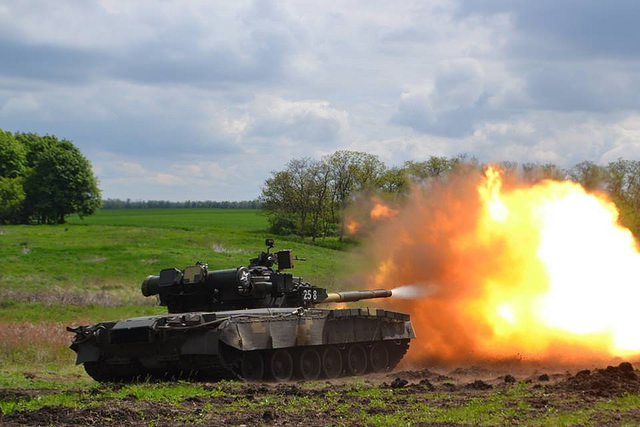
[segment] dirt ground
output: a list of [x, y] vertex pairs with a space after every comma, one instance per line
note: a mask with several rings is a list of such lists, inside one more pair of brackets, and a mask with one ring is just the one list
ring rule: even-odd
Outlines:
[[[129, 395], [119, 399], [109, 398], [81, 390], [88, 404], [83, 407], [47, 406], [31, 411], [15, 411], [9, 414], [0, 414], [0, 425], [158, 425], [353, 425], [374, 424], [383, 425], [398, 422], [420, 425], [541, 424], [640, 424], [640, 406], [606, 408], [617, 398], [640, 396], [640, 374], [628, 361], [600, 369], [557, 372], [538, 368], [511, 370], [474, 366], [451, 369], [422, 369], [398, 371], [386, 374], [373, 374], [357, 379], [349, 378], [309, 383], [206, 383], [203, 388], [221, 391], [215, 396], [186, 396], [176, 402], [156, 401]], [[31, 399], [57, 392], [53, 390], [0, 389], [0, 399]], [[570, 414], [563, 418], [546, 418], [552, 414]], [[583, 418], [571, 418], [573, 413], [584, 413]], [[605, 410], [592, 412], [599, 405]]]

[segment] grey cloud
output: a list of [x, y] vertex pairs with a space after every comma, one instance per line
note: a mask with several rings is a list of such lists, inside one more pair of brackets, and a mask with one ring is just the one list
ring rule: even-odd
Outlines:
[[278, 121], [277, 119], [261, 118], [249, 127], [248, 135], [254, 137], [271, 138], [284, 136], [291, 139], [299, 142], [303, 141], [318, 142], [331, 142], [336, 140], [339, 135], [341, 124], [333, 118], [327, 117], [321, 117], [312, 113], [304, 113], [288, 122], [283, 123]]
[[[146, 161], [163, 157], [179, 158], [186, 153], [202, 152], [206, 156], [240, 154], [243, 149], [224, 135], [208, 132], [195, 124], [202, 116], [201, 105], [191, 100], [188, 93], [181, 96], [154, 96], [138, 104], [131, 103], [129, 97], [140, 98], [148, 95], [138, 90], [127, 94], [127, 88], [107, 85], [78, 96], [65, 98], [59, 91], [34, 95], [35, 103], [30, 110], [22, 111], [8, 111], [0, 105], [0, 128], [16, 131], [29, 131], [53, 134], [73, 140], [83, 151], [96, 152], [106, 148], [130, 157], [142, 158]], [[99, 111], [87, 112], [93, 103], [99, 105]]]
[[516, 31], [512, 40], [511, 54], [531, 56], [544, 56], [558, 58], [574, 58], [578, 56], [597, 57], [616, 57], [624, 60], [633, 57], [637, 59], [640, 52], [640, 46], [637, 42], [640, 37], [640, 27], [638, 23], [640, 16], [640, 3], [635, 0], [617, 0], [613, 2], [598, 0], [572, 0], [568, 1], [546, 0], [519, 0], [515, 1], [503, 0], [462, 0], [458, 11], [460, 15], [477, 14], [484, 15], [492, 13], [509, 13], [513, 19], [513, 26]]
[[452, 137], [459, 137], [472, 133], [475, 123], [486, 118], [489, 114], [487, 103], [489, 96], [486, 91], [484, 73], [479, 62], [471, 59], [443, 62], [439, 67], [432, 87], [414, 89], [402, 95], [398, 111], [392, 119], [392, 123], [408, 126], [421, 132]]
[[[482, 79], [471, 74], [473, 67], [460, 67], [437, 73], [432, 91], [428, 94], [409, 91], [401, 97], [397, 113], [392, 119], [393, 123], [410, 127], [418, 132], [459, 138], [468, 136], [484, 122], [499, 120], [510, 120], [525, 111], [550, 110], [569, 112], [583, 111], [599, 114], [640, 108], [640, 100], [632, 89], [640, 85], [640, 45], [636, 42], [640, 37], [640, 26], [636, 24], [640, 15], [640, 3], [633, 1], [610, 3], [598, 1], [563, 2], [555, 1], [470, 1], [460, 1], [455, 17], [459, 20], [473, 21], [474, 15], [487, 18], [503, 14], [509, 15], [510, 29], [504, 45], [496, 44], [489, 59], [477, 55], [478, 63], [492, 63], [499, 57], [507, 73], [503, 81], [487, 76], [484, 81], [485, 89], [481, 96], [476, 96], [476, 90], [483, 84]], [[472, 104], [458, 104], [450, 102], [461, 96], [476, 101]], [[420, 35], [413, 30], [411, 37]]]
[[611, 111], [640, 108], [640, 99], [632, 88], [640, 86], [640, 76], [638, 72], [640, 65], [623, 68], [614, 63], [595, 63], [579, 62], [577, 63], [541, 63], [530, 68], [518, 66], [514, 69], [522, 69], [525, 76], [526, 90], [533, 103], [527, 107], [555, 110], [607, 112]]
[[186, 83], [192, 85], [213, 85], [228, 82], [266, 82], [277, 78], [282, 75], [284, 58], [288, 49], [286, 40], [276, 37], [267, 37], [252, 51], [240, 52], [234, 51], [223, 46], [215, 46], [202, 50], [186, 46], [175, 45], [168, 47], [159, 42], [132, 47], [124, 52], [42, 45], [31, 45], [19, 43], [0, 42], [0, 55], [3, 59], [3, 64], [0, 68], [0, 76], [72, 84], [78, 84], [101, 78], [119, 79], [144, 83]]
[[553, 44], [558, 44], [564, 53], [586, 55], [593, 59], [594, 55], [605, 57], [620, 57], [628, 59], [630, 55], [637, 58], [640, 53], [640, 46], [637, 42], [640, 37], [640, 27], [637, 22], [640, 17], [640, 3], [634, 0], [618, 0], [614, 3], [598, 0], [564, 2], [560, 1], [544, 0], [546, 1], [523, 1], [519, 3], [515, 24], [523, 36], [520, 42], [525, 48], [534, 46], [542, 52], [559, 50]]
[[[588, 0], [577, 2], [507, 0], [377, 3], [359, 1], [335, 3], [263, 2], [164, 1], [157, 3], [60, 1], [52, 4], [5, 1], [0, 11], [0, 128], [51, 133], [71, 139], [103, 165], [107, 197], [197, 198], [245, 198], [252, 197], [271, 170], [281, 167], [290, 157], [319, 156], [338, 147], [376, 152], [389, 164], [432, 154], [453, 155], [464, 152], [489, 160], [552, 160], [561, 163], [598, 158], [605, 153], [623, 153], [638, 140], [637, 133], [616, 137], [615, 125], [623, 117], [637, 115], [640, 107], [635, 88], [640, 85], [638, 6], [635, 1], [603, 2]], [[238, 175], [226, 183], [212, 175], [175, 174], [184, 187], [162, 186], [168, 177], [159, 173], [204, 159], [215, 162], [224, 170], [218, 174], [231, 177], [230, 165], [243, 165]], [[143, 179], [130, 183], [107, 163], [122, 161], [143, 165], [152, 178], [148, 194]], [[212, 192], [198, 196], [191, 190], [202, 184]], [[113, 154], [112, 159], [99, 157], [102, 151]], [[207, 178], [217, 182], [206, 187]]]
[[250, 42], [244, 51], [238, 51], [223, 45], [216, 45], [200, 48], [192, 46], [188, 40], [178, 44], [159, 41], [147, 45], [137, 46], [124, 55], [114, 54], [111, 68], [114, 75], [129, 80], [147, 83], [187, 83], [191, 85], [214, 85], [227, 82], [258, 82], [265, 83], [282, 77], [284, 63], [290, 48], [290, 40], [278, 33], [257, 31], [252, 33]]
[[94, 167], [100, 171], [101, 186], [104, 197], [141, 199], [198, 200], [210, 199], [219, 200], [243, 200], [257, 198], [260, 189], [254, 184], [267, 172], [260, 168], [248, 167], [247, 161], [231, 162], [220, 159], [204, 158], [196, 153], [186, 153], [180, 160], [167, 157], [157, 159], [153, 162], [141, 162], [137, 159], [131, 159], [112, 152], [102, 152], [95, 155]]
[[[60, 33], [65, 36], [51, 41], [46, 36], [51, 33], [51, 25], [40, 36], [35, 28], [36, 22], [43, 17], [34, 12], [30, 19], [10, 19], [10, 13], [0, 14], [0, 55], [3, 59], [0, 75], [51, 82], [79, 83], [94, 79], [112, 79], [151, 84], [164, 83], [213, 86], [230, 82], [245, 83], [250, 82], [267, 83], [283, 77], [288, 60], [300, 38], [300, 28], [289, 24], [288, 17], [276, 7], [267, 8], [259, 2], [245, 10], [241, 8], [230, 20], [213, 14], [210, 19], [193, 21], [193, 15], [183, 14], [174, 21], [159, 13], [154, 19], [162, 19], [162, 26], [154, 25], [153, 18], [148, 18], [143, 14], [124, 16], [124, 22], [117, 21], [117, 15], [107, 13], [96, 5], [87, 6], [75, 16], [71, 14], [70, 19], [83, 19], [98, 23], [99, 30], [83, 25], [78, 25], [89, 33], [86, 41], [82, 39], [85, 34], [77, 34], [78, 42], [71, 36], [70, 29], [61, 24]], [[30, 14], [18, 4], [6, 9], [21, 18]], [[120, 31], [130, 31], [134, 34], [129, 41]], [[109, 32], [113, 32], [113, 41], [109, 43]], [[75, 12], [79, 8], [68, 7]]]
[[463, 137], [472, 133], [475, 125], [478, 121], [482, 120], [483, 112], [480, 104], [476, 107], [458, 108], [453, 110], [439, 111], [433, 111], [427, 108], [420, 101], [420, 97], [411, 99], [406, 99], [401, 102], [398, 113], [392, 119], [393, 123], [410, 127], [417, 131], [430, 134], [455, 138]]
[[276, 97], [259, 97], [254, 103], [249, 106], [249, 121], [246, 133], [251, 137], [267, 138], [282, 137], [301, 143], [330, 143], [337, 140], [348, 125], [347, 113], [333, 108], [327, 102], [317, 101], [291, 101]]
[[2, 66], [0, 66], [0, 76], [31, 79], [55, 82], [62, 82], [66, 84], [80, 84], [88, 81], [100, 74], [106, 63], [105, 59], [96, 53], [82, 49], [45, 45], [31, 45], [18, 42], [0, 41], [0, 58], [2, 58]]

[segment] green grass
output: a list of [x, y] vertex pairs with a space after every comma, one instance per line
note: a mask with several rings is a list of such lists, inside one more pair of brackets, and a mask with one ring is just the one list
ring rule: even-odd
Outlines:
[[[16, 292], [35, 292], [54, 293], [69, 290], [82, 293], [106, 292], [120, 298], [130, 299], [139, 295], [139, 284], [148, 274], [157, 274], [162, 268], [175, 267], [182, 268], [199, 260], [209, 263], [211, 269], [230, 268], [246, 264], [264, 248], [264, 238], [268, 236], [266, 218], [257, 210], [200, 209], [144, 209], [140, 210], [105, 210], [84, 219], [72, 218], [68, 224], [53, 226], [0, 226], [0, 299], [4, 288]], [[297, 262], [294, 272], [308, 280], [331, 288], [335, 286], [335, 276], [345, 263], [336, 250], [316, 245], [310, 245], [308, 240], [277, 238], [275, 247], [293, 249], [295, 254], [308, 261]]]
[[[64, 331], [64, 326], [163, 313], [167, 309], [155, 306], [155, 298], [143, 298], [139, 285], [147, 275], [159, 273], [161, 269], [172, 267], [183, 268], [198, 261], [208, 262], [210, 269], [224, 269], [245, 265], [261, 251], [265, 250], [264, 239], [271, 236], [266, 231], [268, 225], [266, 217], [259, 210], [203, 209], [141, 209], [137, 210], [104, 210], [83, 219], [71, 217], [67, 224], [40, 226], [0, 226], [0, 364], [22, 362], [41, 365], [50, 362], [63, 364], [73, 359], [67, 347], [72, 336]], [[294, 274], [302, 276], [305, 280], [331, 290], [346, 286], [337, 280], [349, 260], [347, 254], [331, 247], [341, 247], [334, 239], [325, 239], [320, 246], [300, 237], [276, 238], [276, 249], [292, 249], [296, 255], [307, 260], [295, 262]]]
[[49, 363], [33, 366], [29, 364], [5, 364], [0, 369], [0, 388], [22, 389], [26, 390], [35, 389], [45, 389], [61, 391], [65, 391], [75, 389], [87, 389], [98, 384], [87, 376], [82, 366], [77, 366], [73, 364], [74, 358], [71, 354], [71, 362], [62, 364], [58, 363]]
[[96, 304], [90, 304], [85, 306], [56, 303], [32, 302], [17, 302], [9, 300], [0, 301], [0, 321], [33, 322], [71, 322], [80, 320], [93, 322], [106, 321], [126, 317], [134, 317], [166, 313], [166, 308], [155, 305], [138, 305], [104, 306]]
[[68, 224], [93, 225], [107, 225], [145, 227], [176, 228], [184, 230], [213, 229], [241, 232], [259, 233], [264, 231], [268, 228], [267, 218], [261, 210], [241, 209], [116, 209], [112, 210], [100, 210], [96, 214], [81, 219], [75, 215], [68, 218]]
[[[57, 369], [53, 365], [50, 370], [27, 378], [16, 370], [0, 369], [0, 388], [40, 389], [36, 394], [0, 398], [0, 409], [6, 414], [18, 411], [33, 411], [46, 406], [60, 406], [76, 408], [88, 408], [98, 405], [117, 406], [123, 401], [143, 402], [176, 407], [186, 404], [193, 398], [203, 398], [195, 404], [201, 410], [197, 413], [182, 415], [184, 422], [197, 423], [215, 418], [215, 414], [252, 412], [260, 415], [266, 410], [275, 409], [278, 414], [287, 414], [292, 419], [306, 420], [312, 413], [319, 420], [325, 415], [339, 416], [346, 424], [386, 426], [391, 425], [439, 424], [490, 425], [518, 424], [543, 426], [617, 424], [634, 421], [629, 415], [640, 409], [640, 395], [629, 394], [577, 408], [576, 399], [560, 396], [554, 397], [543, 391], [532, 389], [527, 385], [520, 385], [501, 390], [468, 396], [424, 391], [394, 390], [370, 384], [364, 385], [353, 379], [340, 386], [325, 388], [320, 394], [302, 395], [282, 393], [277, 387], [267, 388], [254, 395], [245, 395], [246, 386], [233, 381], [224, 381], [214, 384], [206, 384], [185, 382], [146, 382], [135, 384], [97, 384], [79, 373], [79, 367]], [[547, 408], [537, 409], [530, 406], [527, 399], [550, 399]]]
[[195, 397], [203, 397], [214, 398], [227, 395], [220, 387], [209, 388], [205, 389], [203, 385], [199, 384], [183, 382], [176, 383], [149, 383], [133, 384], [122, 386], [103, 385], [95, 383], [86, 387], [82, 390], [66, 387], [50, 393], [42, 393], [36, 396], [16, 399], [0, 399], [0, 409], [7, 414], [16, 411], [33, 411], [46, 406], [59, 406], [81, 408], [85, 408], [97, 405], [102, 401], [110, 399], [124, 399], [144, 400], [176, 404], [183, 402], [186, 398]]

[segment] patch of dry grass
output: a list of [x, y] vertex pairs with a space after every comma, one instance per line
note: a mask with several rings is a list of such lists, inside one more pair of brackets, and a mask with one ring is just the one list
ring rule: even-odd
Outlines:
[[120, 301], [116, 301], [109, 293], [105, 292], [94, 293], [65, 290], [58, 288], [36, 291], [24, 291], [17, 289], [5, 288], [7, 289], [0, 289], [0, 300], [10, 300], [18, 302], [30, 302], [28, 303], [38, 302], [57, 303], [75, 305], [98, 304], [110, 306], [116, 305], [120, 305]]
[[71, 341], [72, 335], [65, 330], [65, 325], [59, 322], [49, 323], [38, 323], [0, 322], [0, 363], [22, 364], [31, 363], [73, 363], [74, 353], [68, 349]]
[[231, 249], [227, 248], [220, 243], [216, 242], [211, 245], [211, 248], [214, 253], [231, 254], [239, 254], [244, 252], [243, 250], [239, 249]]

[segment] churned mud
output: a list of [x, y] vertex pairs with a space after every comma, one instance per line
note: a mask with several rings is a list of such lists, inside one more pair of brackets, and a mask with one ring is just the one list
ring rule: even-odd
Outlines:
[[[232, 382], [199, 384], [199, 390], [215, 391], [215, 394], [178, 396], [170, 400], [128, 394], [117, 398], [95, 389], [72, 391], [79, 395], [79, 403], [70, 406], [54, 405], [31, 410], [16, 410], [0, 416], [0, 425], [210, 425], [359, 425], [401, 422], [422, 425], [507, 424], [554, 424], [565, 418], [553, 418], [554, 414], [577, 414], [576, 421], [568, 417], [568, 423], [600, 425], [627, 423], [640, 424], [640, 373], [630, 363], [624, 362], [616, 366], [568, 371], [521, 370], [509, 372], [503, 369], [472, 366], [453, 369], [416, 369], [327, 381], [322, 380], [309, 383], [240, 383]], [[49, 389], [0, 389], [0, 399], [4, 401], [36, 399], [57, 392]], [[118, 390], [119, 385], [111, 385], [108, 390]]]

